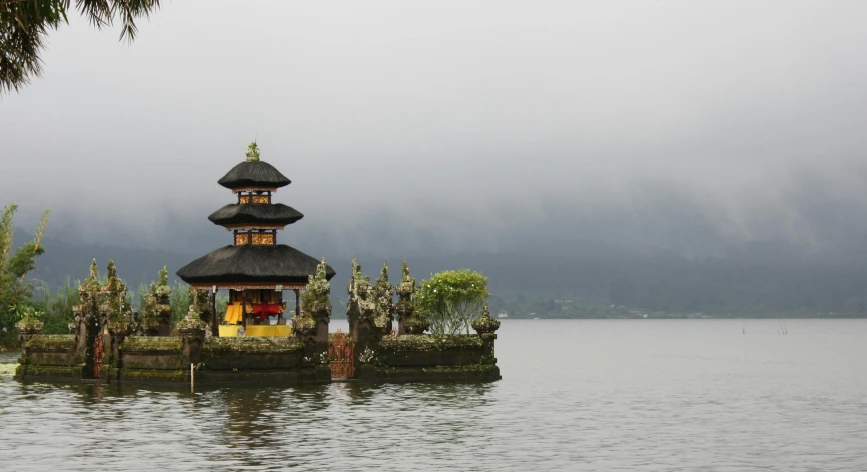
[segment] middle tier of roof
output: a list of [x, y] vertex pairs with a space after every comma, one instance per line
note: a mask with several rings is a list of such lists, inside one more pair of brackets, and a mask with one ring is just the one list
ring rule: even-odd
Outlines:
[[258, 204], [254, 203], [240, 204], [236, 203], [226, 205], [213, 213], [207, 219], [220, 226], [249, 225], [285, 226], [293, 223], [303, 218], [303, 214], [284, 204]]

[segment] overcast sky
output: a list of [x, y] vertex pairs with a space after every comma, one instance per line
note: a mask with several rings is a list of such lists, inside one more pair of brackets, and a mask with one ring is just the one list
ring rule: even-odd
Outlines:
[[396, 234], [408, 250], [435, 244], [447, 248], [496, 250], [522, 240], [618, 239], [628, 243], [653, 237], [687, 251], [695, 244], [786, 238], [807, 244], [833, 243], [838, 236], [867, 238], [867, 139], [867, 2], [859, 1], [547, 1], [171, 1], [141, 26], [134, 44], [118, 43], [118, 29], [98, 32], [77, 16], [50, 36], [43, 76], [21, 91], [0, 98], [0, 202], [17, 201], [23, 226], [31, 226], [44, 208], [52, 208], [54, 229], [78, 237], [149, 246], [189, 247], [159, 238], [187, 225], [229, 242], [205, 217], [233, 197], [215, 182], [243, 157], [247, 143], [258, 138], [263, 157], [294, 181], [275, 197], [307, 215], [288, 231], [353, 252], [353, 245], [393, 245]]

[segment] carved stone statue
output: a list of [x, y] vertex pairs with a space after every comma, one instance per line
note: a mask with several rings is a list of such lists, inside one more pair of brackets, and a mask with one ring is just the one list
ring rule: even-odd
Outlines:
[[83, 322], [95, 322], [99, 320], [100, 310], [99, 302], [100, 296], [100, 288], [98, 271], [98, 267], [95, 258], [91, 264], [89, 276], [78, 286], [79, 298], [79, 303], [73, 309], [76, 330]]
[[326, 317], [330, 317], [332, 310], [332, 306], [330, 300], [330, 284], [327, 280], [326, 275], [326, 264], [324, 257], [318, 266], [315, 275], [308, 276], [308, 283], [306, 288], [301, 297], [301, 313], [295, 315], [293, 322], [297, 330], [306, 328], [315, 327], [316, 322], [316, 318]]
[[385, 334], [390, 334], [392, 326], [394, 309], [392, 297], [394, 292], [394, 288], [390, 283], [388, 279], [388, 270], [387, 263], [384, 263], [380, 275], [372, 289], [374, 308], [373, 324]]
[[395, 289], [398, 300], [395, 309], [398, 315], [398, 334], [422, 334], [430, 325], [417, 314], [415, 308], [415, 296], [419, 289], [416, 284], [415, 279], [410, 276], [408, 267], [405, 261], [402, 264], [402, 277], [401, 281]]
[[130, 329], [132, 322], [132, 311], [130, 305], [127, 300], [127, 287], [117, 275], [115, 266], [113, 261], [109, 261], [107, 272], [107, 279], [105, 284], [101, 287], [100, 320], [101, 324], [107, 324], [110, 330], [119, 330], [124, 331]]
[[171, 288], [168, 284], [168, 278], [167, 269], [165, 266], [158, 274], [158, 282], [150, 284], [148, 295], [144, 296], [144, 315], [141, 321], [141, 329], [145, 335], [160, 335], [164, 336], [168, 335], [170, 331], [171, 315], [171, 307], [170, 302]]

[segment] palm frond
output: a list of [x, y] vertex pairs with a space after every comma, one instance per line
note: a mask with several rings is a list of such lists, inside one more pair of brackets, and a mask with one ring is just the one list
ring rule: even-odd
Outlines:
[[[40, 55], [45, 46], [45, 39], [50, 30], [56, 29], [62, 23], [68, 23], [67, 13], [72, 0], [0, 0], [0, 93], [16, 91], [29, 84], [32, 77], [41, 77], [43, 70]], [[88, 21], [94, 28], [101, 29], [112, 25], [117, 17], [121, 23], [120, 40], [134, 41], [138, 31], [136, 20], [149, 17], [151, 12], [160, 7], [160, 0], [76, 0], [75, 7]]]

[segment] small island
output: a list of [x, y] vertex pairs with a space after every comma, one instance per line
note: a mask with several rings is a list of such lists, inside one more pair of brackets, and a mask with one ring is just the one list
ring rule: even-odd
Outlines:
[[[493, 381], [502, 379], [493, 350], [500, 322], [491, 317], [484, 302], [488, 294], [485, 276], [466, 270], [436, 274], [424, 289], [411, 277], [404, 261], [398, 286], [390, 284], [386, 264], [375, 282], [362, 273], [360, 265], [352, 261], [346, 311], [349, 332], [328, 332], [332, 312], [330, 280], [336, 273], [328, 264], [285, 244], [278, 244], [277, 233], [304, 216], [289, 206], [271, 201], [275, 193], [292, 182], [268, 162], [261, 161], [257, 143], [250, 143], [244, 159], [217, 182], [231, 191], [237, 200], [212, 213], [208, 219], [232, 233], [232, 244], [215, 250], [181, 267], [176, 274], [191, 287], [186, 317], [172, 327], [171, 289], [165, 268], [150, 287], [140, 314], [133, 311], [128, 301], [128, 290], [113, 262], [109, 262], [106, 278], [101, 280], [95, 259], [88, 276], [77, 288], [80, 302], [74, 309], [75, 319], [68, 327], [72, 334], [40, 334], [42, 327], [38, 314], [30, 310], [18, 324], [21, 354], [14, 378], [23, 381], [213, 386], [318, 384], [339, 381], [411, 382], [418, 381]], [[225, 309], [217, 306], [218, 291], [229, 291]], [[294, 310], [289, 310], [283, 293], [293, 291]], [[458, 293], [464, 296], [460, 303], [452, 303], [444, 297]]]

